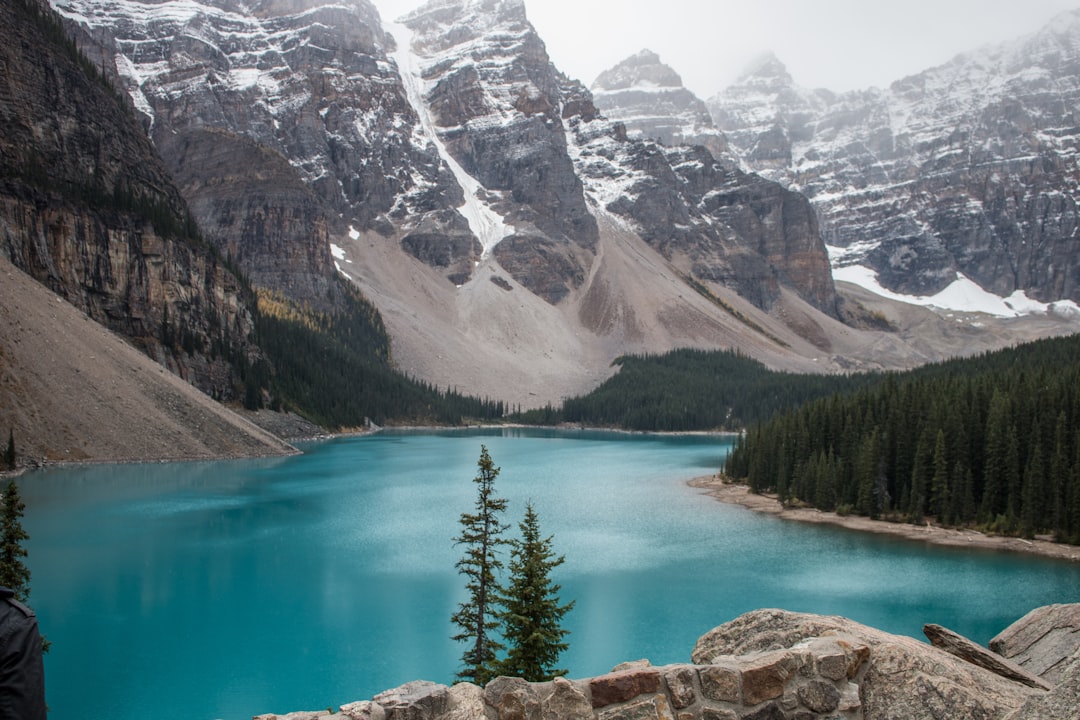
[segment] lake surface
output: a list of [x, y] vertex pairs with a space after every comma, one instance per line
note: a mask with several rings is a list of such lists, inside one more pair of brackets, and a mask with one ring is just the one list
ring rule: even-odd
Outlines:
[[722, 437], [625, 435], [612, 433], [498, 430], [385, 434], [310, 444], [303, 456], [273, 460], [84, 467], [39, 472], [21, 478], [34, 606], [53, 648], [46, 657], [47, 691], [52, 720], [179, 720], [248, 719], [254, 714], [335, 707], [418, 678], [451, 683], [464, 647], [452, 642], [450, 617], [465, 590], [453, 567], [463, 550], [452, 545], [461, 513], [474, 509], [476, 461], [484, 442], [500, 472], [495, 489], [510, 502], [506, 519], [515, 529], [529, 499], [566, 564], [557, 570], [563, 599], [577, 601], [566, 621], [571, 647], [563, 659], [573, 678], [602, 674], [619, 662], [647, 657], [655, 664], [687, 662], [697, 636], [745, 611], [767, 606], [843, 616], [920, 639], [923, 622], [938, 622], [983, 643], [1036, 605], [1080, 600], [1080, 566], [1031, 557], [946, 548], [782, 521], [721, 504], [684, 484], [687, 479], [717, 470], [731, 445]]

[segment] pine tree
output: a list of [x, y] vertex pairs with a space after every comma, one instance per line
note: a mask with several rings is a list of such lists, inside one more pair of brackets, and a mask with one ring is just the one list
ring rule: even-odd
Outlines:
[[4, 460], [6, 465], [9, 470], [14, 470], [16, 461], [16, 453], [13, 434], [13, 430], [9, 429], [9, 437], [6, 450], [4, 456]]
[[22, 526], [20, 518], [24, 515], [25, 506], [20, 497], [16, 483], [12, 479], [4, 490], [2, 508], [0, 512], [0, 586], [7, 587], [15, 592], [16, 599], [26, 603], [30, 592], [30, 571], [22, 561], [28, 554], [22, 543], [29, 538]]
[[500, 590], [495, 573], [503, 567], [498, 550], [509, 542], [499, 536], [510, 526], [500, 522], [500, 514], [506, 510], [506, 500], [495, 496], [494, 481], [501, 469], [495, 467], [486, 447], [482, 445], [475, 482], [478, 490], [475, 513], [462, 513], [460, 520], [463, 529], [460, 536], [455, 538], [455, 543], [466, 546], [466, 553], [456, 564], [459, 573], [467, 577], [468, 601], [461, 604], [450, 620], [462, 630], [452, 639], [469, 644], [462, 656], [463, 669], [457, 675], [458, 679], [483, 685], [496, 675], [498, 653], [504, 646], [492, 636], [499, 628], [497, 616]]
[[559, 655], [569, 647], [564, 638], [569, 632], [561, 627], [561, 619], [573, 608], [574, 602], [560, 604], [558, 594], [562, 586], [552, 582], [550, 572], [564, 562], [564, 556], [555, 556], [551, 546], [552, 536], [542, 539], [537, 516], [531, 503], [526, 506], [525, 518], [519, 525], [522, 538], [511, 541], [510, 583], [502, 598], [504, 610], [500, 615], [503, 626], [503, 637], [509, 646], [508, 656], [499, 666], [500, 674], [522, 678], [531, 682], [544, 682], [566, 674], [566, 670], [556, 669]]

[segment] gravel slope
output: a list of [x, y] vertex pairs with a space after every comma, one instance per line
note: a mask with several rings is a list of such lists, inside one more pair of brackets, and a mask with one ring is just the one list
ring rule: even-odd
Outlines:
[[20, 462], [124, 461], [192, 459], [290, 454], [294, 448], [222, 406], [160, 366], [0, 257], [0, 429], [5, 445], [9, 430], [13, 433]]

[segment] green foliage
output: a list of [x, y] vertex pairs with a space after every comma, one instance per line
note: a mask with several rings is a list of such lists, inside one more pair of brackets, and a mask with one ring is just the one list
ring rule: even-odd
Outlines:
[[465, 554], [456, 565], [459, 573], [465, 576], [468, 598], [452, 616], [451, 621], [461, 629], [452, 639], [469, 644], [462, 657], [463, 668], [457, 675], [458, 679], [483, 685], [496, 676], [498, 665], [498, 653], [504, 646], [494, 636], [500, 625], [498, 620], [499, 588], [495, 573], [503, 567], [498, 551], [509, 542], [500, 536], [510, 526], [499, 521], [506, 508], [506, 500], [495, 495], [494, 482], [501, 469], [495, 467], [486, 447], [482, 445], [475, 482], [477, 486], [477, 498], [474, 513], [462, 513], [460, 520], [462, 531], [454, 543], [465, 546]]
[[26, 507], [20, 498], [15, 480], [10, 480], [4, 492], [2, 507], [0, 511], [0, 586], [7, 587], [15, 592], [16, 599], [26, 603], [30, 593], [30, 572], [22, 560], [27, 556], [27, 551], [23, 546], [23, 541], [30, 539], [20, 523]]
[[545, 424], [563, 422], [649, 431], [675, 431], [737, 429], [769, 418], [779, 411], [853, 387], [880, 382], [881, 375], [812, 375], [776, 372], [736, 351], [710, 351], [683, 349], [661, 355], [623, 356], [615, 361], [622, 369], [586, 396], [567, 399], [561, 409], [546, 408], [515, 417], [518, 421]]
[[504, 638], [509, 648], [507, 656], [499, 665], [499, 674], [522, 678], [531, 682], [543, 682], [565, 675], [567, 671], [556, 668], [560, 654], [570, 646], [563, 639], [569, 632], [561, 627], [561, 620], [575, 603], [560, 604], [558, 594], [561, 587], [550, 579], [550, 572], [564, 562], [564, 556], [555, 556], [552, 547], [552, 537], [543, 538], [540, 532], [538, 519], [531, 503], [527, 503], [524, 520], [519, 525], [522, 537], [511, 541], [510, 583], [503, 593], [501, 618]]
[[14, 441], [13, 430], [9, 428], [9, 436], [7, 446], [4, 455], [4, 462], [9, 470], [14, 470], [16, 465], [16, 450]]
[[504, 414], [503, 402], [468, 397], [450, 389], [442, 390], [399, 373], [390, 365], [390, 341], [376, 308], [357, 291], [342, 283], [345, 308], [335, 314], [321, 313], [292, 305], [280, 298], [261, 296], [256, 317], [256, 341], [266, 354], [266, 366], [250, 365], [257, 376], [249, 382], [245, 373], [245, 404], [261, 403], [259, 388], [268, 388], [281, 404], [328, 428], [361, 427], [367, 418], [380, 425], [395, 422], [460, 424], [466, 419], [499, 420]]
[[1075, 429], [1080, 421], [1080, 335], [1037, 342], [973, 358], [936, 364], [902, 374], [891, 374], [843, 394], [813, 401], [749, 428], [737, 441], [724, 469], [729, 476], [746, 480], [754, 492], [776, 491], [782, 498], [869, 516], [923, 523], [928, 515], [943, 524], [980, 527], [993, 532], [1024, 535], [1053, 534], [1058, 540], [1080, 544], [1080, 434]]

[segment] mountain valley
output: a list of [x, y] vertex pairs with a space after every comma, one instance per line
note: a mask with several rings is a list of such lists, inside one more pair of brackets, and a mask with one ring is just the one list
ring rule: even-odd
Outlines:
[[[105, 303], [100, 280], [140, 266], [117, 249], [150, 239], [137, 223], [120, 223], [132, 237], [85, 263], [76, 233], [55, 222], [46, 263], [34, 260], [35, 225], [19, 219], [29, 186], [45, 198], [53, 186], [21, 174], [18, 158], [5, 171], [3, 247], [16, 265], [207, 393], [236, 403], [238, 374], [261, 357], [256, 345], [211, 359], [215, 327], [236, 327], [235, 342], [253, 336], [243, 287], [295, 315], [340, 313], [347, 306], [338, 282], [347, 277], [376, 308], [390, 338], [393, 367], [425, 383], [530, 409], [588, 392], [613, 372], [612, 361], [622, 354], [733, 348], [776, 369], [804, 372], [898, 369], [1080, 329], [1075, 193], [1078, 169], [1070, 130], [1076, 105], [1061, 88], [1080, 83], [1080, 71], [1067, 51], [1072, 24], [997, 53], [989, 66], [961, 61], [894, 84], [891, 90], [842, 95], [796, 89], [777, 60], [761, 66], [705, 106], [654, 53], [642, 52], [587, 86], [556, 69], [520, 0], [434, 0], [391, 24], [366, 0], [143, 2], [136, 0], [53, 0], [65, 28], [91, 67], [119, 92], [130, 118], [107, 120], [121, 146], [102, 146], [101, 135], [74, 135], [62, 152], [80, 158], [111, 198], [130, 183], [157, 188], [181, 217], [189, 211], [216, 269], [172, 285], [191, 260], [170, 261], [141, 307], [127, 290]], [[904, 301], [947, 289], [958, 273], [1015, 304], [1037, 300], [1041, 312], [988, 314], [977, 307], [934, 309]], [[946, 114], [951, 77], [966, 78], [969, 99], [994, 74], [986, 105]], [[32, 73], [34, 59], [12, 58], [26, 97], [53, 92]], [[6, 128], [35, 128], [46, 122], [46, 101], [19, 115], [5, 109]], [[153, 341], [170, 322], [188, 327], [192, 342], [174, 351]], [[874, 293], [850, 268], [865, 267], [890, 294]], [[4, 155], [35, 143], [8, 132]], [[62, 167], [65, 163], [36, 159], [21, 166]], [[8, 13], [4, 26], [21, 27], [26, 17]], [[67, 126], [92, 121], [72, 109]], [[220, 305], [232, 314], [208, 321]], [[20, 424], [20, 436], [45, 431]]]

